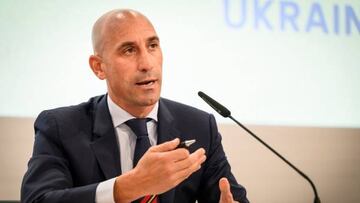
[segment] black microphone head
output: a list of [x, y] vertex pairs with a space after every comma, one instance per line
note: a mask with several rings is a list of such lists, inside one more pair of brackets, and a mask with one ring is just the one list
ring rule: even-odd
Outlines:
[[201, 91], [199, 91], [198, 94], [203, 100], [207, 103], [217, 112], [225, 118], [230, 116], [231, 114], [231, 112], [225, 107], [207, 95]]

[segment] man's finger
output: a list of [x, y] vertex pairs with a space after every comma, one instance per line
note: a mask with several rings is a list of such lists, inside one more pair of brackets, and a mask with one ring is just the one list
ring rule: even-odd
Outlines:
[[219, 188], [221, 192], [220, 201], [220, 203], [232, 203], [233, 201], [233, 197], [230, 189], [230, 185], [227, 179], [228, 178], [221, 178], [219, 182]]
[[164, 152], [169, 151], [174, 149], [179, 145], [180, 141], [178, 138], [173, 139], [175, 140], [168, 141], [158, 145], [154, 146], [148, 149], [154, 152]]
[[204, 155], [198, 160], [197, 160], [188, 167], [181, 169], [183, 170], [178, 170], [176, 173], [175, 179], [179, 180], [179, 183], [190, 176], [192, 174], [201, 168], [201, 164], [206, 160], [206, 156]]
[[205, 154], [205, 150], [202, 148], [198, 149], [196, 151], [189, 155], [189, 159], [186, 159], [180, 160], [177, 162], [176, 163], [176, 170], [179, 171], [187, 168], [195, 164], [195, 165], [199, 165], [203, 163], [204, 162], [206, 158]]

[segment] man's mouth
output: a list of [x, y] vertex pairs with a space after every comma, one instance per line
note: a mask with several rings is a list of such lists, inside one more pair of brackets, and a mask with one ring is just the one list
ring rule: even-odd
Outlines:
[[144, 80], [136, 83], [136, 85], [143, 86], [149, 86], [153, 85], [156, 81], [155, 79], [150, 79], [148, 80]]

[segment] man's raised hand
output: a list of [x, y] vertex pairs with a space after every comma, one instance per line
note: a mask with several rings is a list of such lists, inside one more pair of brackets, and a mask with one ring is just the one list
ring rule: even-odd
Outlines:
[[[160, 194], [167, 191], [176, 186], [200, 168], [202, 163], [206, 160], [205, 151], [202, 147], [191, 154], [190, 154], [188, 150], [182, 148], [176, 149], [180, 141], [178, 138], [155, 146], [150, 147], [140, 160], [134, 169], [123, 175], [117, 177], [114, 188], [114, 198], [117, 203], [131, 201], [143, 196], [153, 194]], [[126, 188], [122, 186], [126, 184]], [[120, 201], [125, 200], [127, 201]]]

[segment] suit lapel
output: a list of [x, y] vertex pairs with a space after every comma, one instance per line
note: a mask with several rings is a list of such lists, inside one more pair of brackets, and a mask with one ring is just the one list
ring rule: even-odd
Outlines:
[[157, 128], [158, 128], [158, 144], [160, 144], [164, 142], [172, 140], [180, 136], [179, 131], [176, 129], [175, 124], [174, 116], [173, 116], [168, 107], [164, 101], [164, 99], [160, 99], [159, 104], [158, 116], [158, 120], [159, 120]]
[[[171, 113], [169, 110], [168, 106], [165, 105], [164, 99], [160, 99], [159, 103], [158, 118], [158, 144], [175, 139], [175, 138], [180, 136], [179, 131], [176, 129], [173, 115]], [[164, 193], [159, 196], [160, 202], [174, 202], [175, 189], [172, 189]]]
[[91, 142], [91, 147], [95, 155], [100, 167], [104, 174], [106, 179], [112, 178], [121, 174], [120, 155], [118, 143], [111, 118], [108, 108], [107, 101], [107, 94], [98, 99], [94, 105], [94, 126], [93, 130], [94, 140], [92, 144]]

